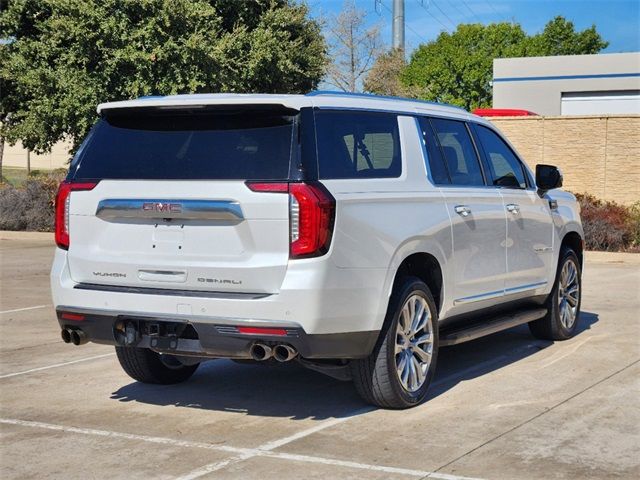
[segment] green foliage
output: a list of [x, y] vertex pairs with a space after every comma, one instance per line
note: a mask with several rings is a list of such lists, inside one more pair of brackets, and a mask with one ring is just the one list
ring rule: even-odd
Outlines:
[[550, 21], [542, 32], [529, 37], [519, 24], [511, 23], [496, 23], [488, 25], [474, 24], [460, 24], [454, 33], [442, 32], [436, 40], [421, 45], [413, 53], [408, 65], [400, 75], [404, 86], [416, 88], [423, 92], [420, 98], [454, 104], [468, 109], [490, 107], [492, 99], [491, 85], [493, 58], [503, 58], [556, 55], [590, 54], [596, 53], [608, 45], [599, 35], [594, 26], [581, 32], [576, 32], [572, 23], [559, 16]]
[[100, 102], [135, 98], [140, 96], [206, 92], [242, 92], [287, 93], [304, 92], [315, 88], [323, 75], [326, 62], [326, 48], [318, 24], [307, 17], [307, 7], [287, 0], [257, 0], [249, 2], [230, 0], [13, 0], [0, 16], [0, 37], [13, 40], [0, 46], [0, 112], [1, 132], [10, 144], [21, 140], [26, 147], [36, 152], [45, 152], [60, 139], [68, 136], [77, 144], [96, 120], [95, 107]]
[[534, 56], [565, 55], [588, 54], [595, 54], [607, 47], [609, 43], [603, 40], [597, 32], [594, 25], [587, 29], [577, 33], [573, 23], [560, 16], [558, 16], [547, 23], [542, 33], [533, 36], [530, 40], [530, 44], [529, 55]]

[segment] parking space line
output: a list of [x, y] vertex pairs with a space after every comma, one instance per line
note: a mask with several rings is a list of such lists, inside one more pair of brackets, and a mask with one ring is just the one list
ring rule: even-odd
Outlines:
[[39, 305], [37, 306], [27, 307], [2, 311], [0, 311], [0, 314], [4, 314], [18, 312], [32, 310], [49, 307], [52, 305]]
[[[418, 477], [434, 478], [442, 480], [480, 480], [475, 478], [432, 472], [347, 461], [321, 457], [275, 452], [259, 447], [254, 449], [248, 448], [240, 448], [214, 444], [181, 440], [164, 437], [157, 437], [96, 429], [72, 427], [35, 421], [12, 419], [0, 419], [0, 424], [12, 425], [93, 436], [146, 442], [185, 448], [194, 448], [218, 451], [235, 454], [234, 456], [199, 468], [180, 477], [179, 480], [193, 480], [241, 461], [259, 456], [283, 460], [330, 465], [363, 470], [376, 471]], [[332, 422], [327, 427], [336, 424]]]
[[37, 372], [60, 367], [103, 358], [115, 355], [115, 353], [110, 353], [89, 357], [83, 358], [66, 362], [40, 367], [18, 372], [8, 374], [0, 375], [0, 379], [8, 378], [31, 373]]

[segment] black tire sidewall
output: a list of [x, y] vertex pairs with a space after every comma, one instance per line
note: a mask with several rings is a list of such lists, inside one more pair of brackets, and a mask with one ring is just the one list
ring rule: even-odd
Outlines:
[[[428, 286], [420, 280], [414, 277], [408, 277], [403, 284], [394, 300], [394, 304], [388, 313], [392, 315], [385, 337], [386, 362], [394, 392], [408, 407], [421, 402], [426, 396], [429, 387], [435, 373], [438, 353], [438, 315], [436, 305]], [[414, 392], [409, 392], [403, 387], [397, 374], [395, 355], [396, 330], [402, 307], [407, 299], [414, 294], [420, 295], [426, 300], [430, 310], [434, 338], [432, 358], [424, 384]]]

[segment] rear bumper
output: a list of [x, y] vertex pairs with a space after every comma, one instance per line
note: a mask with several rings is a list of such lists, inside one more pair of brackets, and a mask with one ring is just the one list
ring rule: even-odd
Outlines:
[[[192, 321], [177, 315], [170, 318], [129, 313], [115, 314], [113, 312], [70, 307], [57, 307], [58, 321], [62, 329], [82, 330], [89, 341], [110, 345], [125, 345], [123, 330], [125, 325], [129, 323], [134, 324], [137, 333], [134, 346], [142, 348], [149, 348], [160, 353], [168, 353], [181, 356], [246, 359], [251, 358], [250, 347], [257, 342], [269, 345], [287, 344], [293, 346], [304, 359], [348, 359], [365, 357], [372, 351], [378, 336], [378, 331], [368, 331], [327, 334], [308, 334], [300, 326], [293, 323], [261, 322], [237, 320], [221, 322], [212, 321], [204, 322]], [[277, 335], [240, 333], [237, 327], [257, 327], [255, 326], [277, 328], [283, 331]]]

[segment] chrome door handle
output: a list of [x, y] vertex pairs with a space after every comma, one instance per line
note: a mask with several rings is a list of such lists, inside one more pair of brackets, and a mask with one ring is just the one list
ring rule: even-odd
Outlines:
[[514, 215], [519, 213], [520, 212], [519, 207], [519, 205], [515, 204], [507, 204], [506, 207], [506, 209]]
[[468, 207], [464, 205], [457, 205], [459, 206], [455, 206], [455, 212], [462, 216], [462, 217], [466, 217], [470, 215], [472, 210]]

